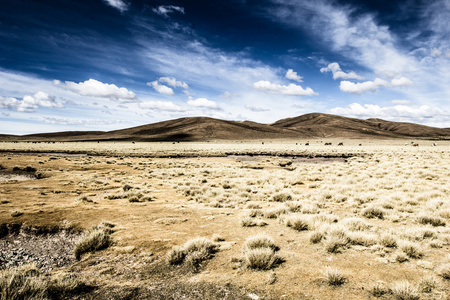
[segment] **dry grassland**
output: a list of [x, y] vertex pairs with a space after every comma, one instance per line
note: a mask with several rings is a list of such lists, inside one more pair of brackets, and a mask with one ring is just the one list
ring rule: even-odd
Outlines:
[[[448, 299], [450, 295], [450, 148], [447, 141], [432, 147], [430, 141], [421, 141], [419, 147], [405, 146], [409, 141], [344, 141], [344, 146], [337, 146], [338, 140], [329, 146], [318, 140], [306, 145], [294, 142], [236, 143], [57, 143], [53, 144], [0, 143], [0, 264], [0, 299], [15, 298], [11, 290], [38, 298], [153, 299]], [[71, 241], [70, 258], [55, 266], [41, 257], [28, 253], [25, 235], [34, 243], [32, 248], [55, 248], [62, 232]], [[20, 248], [23, 253], [20, 257], [14, 254]], [[16, 286], [9, 286], [15, 277]]]

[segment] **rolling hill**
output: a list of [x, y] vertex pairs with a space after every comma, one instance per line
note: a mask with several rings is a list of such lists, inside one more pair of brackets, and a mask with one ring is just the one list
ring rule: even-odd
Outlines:
[[193, 141], [224, 140], [228, 141], [251, 140], [307, 139], [320, 138], [344, 138], [367, 139], [376, 138], [380, 139], [405, 138], [440, 139], [450, 139], [450, 128], [438, 128], [409, 123], [387, 121], [379, 119], [369, 119], [365, 120], [320, 113], [311, 113], [296, 117], [283, 119], [271, 124], [264, 124], [248, 121], [230, 121], [204, 117], [187, 117], [155, 123], [119, 130], [105, 132], [99, 131], [78, 131], [34, 134], [18, 136], [10, 135], [0, 135], [0, 141], [144, 141], [148, 142], [159, 141]]

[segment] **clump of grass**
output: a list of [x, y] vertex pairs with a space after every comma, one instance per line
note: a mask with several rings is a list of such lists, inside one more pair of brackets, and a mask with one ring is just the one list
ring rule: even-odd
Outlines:
[[301, 212], [302, 207], [302, 203], [298, 201], [289, 201], [291, 202], [287, 202], [284, 204], [290, 212]]
[[1, 270], [0, 273], [0, 299], [9, 299], [13, 300], [26, 299], [68, 299], [72, 296], [86, 289], [86, 285], [77, 275], [64, 272], [60, 272], [50, 277], [48, 276], [43, 276], [35, 264], [27, 264], [19, 267]]
[[298, 215], [288, 215], [284, 217], [283, 222], [285, 225], [299, 231], [308, 230], [310, 227], [309, 220], [304, 217], [306, 216]]
[[351, 218], [344, 219], [341, 223], [351, 231], [362, 231], [369, 230], [371, 227], [371, 225], [367, 224], [363, 219], [355, 217], [351, 217]]
[[408, 241], [404, 240], [399, 243], [399, 249], [404, 253], [410, 258], [417, 259], [421, 258], [423, 255], [423, 253], [421, 249], [420, 250], [420, 246], [415, 243]]
[[98, 251], [106, 248], [110, 246], [112, 242], [110, 235], [112, 231], [110, 227], [106, 225], [95, 227], [86, 233], [79, 239], [75, 245], [73, 251], [75, 256], [78, 261], [81, 257], [81, 255], [85, 253]]
[[394, 299], [403, 300], [416, 300], [420, 299], [420, 297], [417, 290], [412, 284], [407, 281], [401, 281], [393, 284], [390, 290]]
[[247, 268], [261, 270], [268, 270], [273, 268], [278, 264], [282, 262], [282, 258], [275, 253], [278, 249], [272, 238], [264, 234], [260, 234], [255, 236], [248, 238], [244, 246], [244, 261]]
[[166, 261], [171, 265], [176, 265], [184, 263], [189, 266], [193, 268], [194, 271], [198, 271], [200, 267], [202, 262], [207, 260], [211, 258], [214, 253], [218, 251], [218, 245], [211, 240], [207, 238], [203, 237], [197, 237], [199, 238], [192, 239], [186, 242], [182, 247], [178, 246], [174, 246], [166, 255]]
[[438, 289], [440, 285], [438, 279], [432, 276], [428, 276], [421, 279], [418, 286], [419, 291], [425, 293], [432, 293], [437, 287]]
[[280, 193], [278, 193], [273, 195], [270, 200], [270, 201], [277, 202], [284, 202], [293, 200], [293, 198], [291, 194], [284, 192]]
[[385, 213], [383, 209], [374, 206], [370, 206], [370, 207], [365, 208], [362, 213], [363, 216], [367, 218], [373, 218], [384, 219], [384, 215]]
[[267, 224], [266, 222], [260, 219], [255, 219], [249, 216], [245, 216], [240, 219], [240, 225], [243, 227], [253, 227], [257, 226], [259, 227], [266, 226]]
[[245, 245], [245, 249], [252, 250], [252, 249], [261, 248], [269, 248], [275, 251], [276, 249], [277, 251], [278, 247], [275, 243], [273, 239], [269, 236], [265, 234], [260, 234], [247, 238]]
[[327, 268], [324, 273], [326, 283], [331, 286], [339, 286], [345, 283], [347, 279], [346, 278], [339, 270], [332, 268]]
[[346, 231], [345, 227], [337, 226], [332, 226], [328, 231], [325, 237], [324, 246], [325, 246], [325, 250], [330, 253], [339, 253], [349, 242], [350, 241]]
[[450, 263], [447, 263], [443, 265], [438, 269], [438, 275], [442, 277], [443, 279], [450, 280]]
[[445, 226], [446, 224], [445, 220], [442, 218], [428, 215], [422, 214], [418, 216], [417, 219], [420, 224], [427, 225], [429, 224], [435, 227], [440, 226]]
[[397, 241], [394, 235], [390, 234], [383, 234], [379, 237], [378, 242], [379, 244], [385, 247], [392, 248], [398, 247], [397, 246]]
[[391, 292], [390, 288], [387, 286], [386, 285], [384, 282], [378, 281], [375, 285], [371, 286], [368, 290], [369, 294], [375, 297], [381, 297], [387, 294], [390, 294]]
[[280, 216], [288, 213], [289, 212], [287, 208], [283, 206], [279, 206], [269, 209], [268, 209], [263, 212], [263, 216], [266, 218], [272, 218], [272, 219], [280, 217]]
[[316, 244], [320, 242], [321, 242], [324, 237], [324, 236], [323, 232], [319, 231], [320, 230], [316, 230], [310, 233], [309, 239], [311, 243]]
[[372, 234], [370, 234], [362, 232], [350, 232], [348, 235], [350, 244], [355, 245], [359, 245], [368, 247], [373, 245], [376, 244], [376, 237]]

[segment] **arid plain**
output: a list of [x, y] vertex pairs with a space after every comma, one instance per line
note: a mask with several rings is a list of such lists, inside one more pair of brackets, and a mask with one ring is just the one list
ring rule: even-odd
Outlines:
[[[450, 201], [450, 142], [418, 140], [415, 147], [410, 140], [314, 139], [310, 140], [176, 143], [112, 142], [0, 143], [0, 224], [2, 298], [12, 297], [6, 282], [26, 282], [29, 291], [37, 298], [124, 299], [445, 299], [450, 296]], [[106, 242], [89, 241], [96, 234], [101, 235]]]

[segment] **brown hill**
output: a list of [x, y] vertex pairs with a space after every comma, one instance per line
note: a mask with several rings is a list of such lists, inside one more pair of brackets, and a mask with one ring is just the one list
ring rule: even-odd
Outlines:
[[447, 128], [436, 128], [412, 123], [387, 121], [380, 119], [369, 119], [365, 120], [320, 113], [312, 113], [297, 117], [284, 119], [275, 122], [270, 126], [291, 129], [313, 137], [332, 138], [402, 138], [416, 138], [445, 139], [450, 138], [450, 130]]
[[7, 141], [116, 141], [122, 140], [133, 141], [192, 141], [225, 140], [229, 141], [244, 140], [306, 139], [319, 138], [417, 138], [440, 139], [450, 139], [450, 128], [437, 128], [409, 123], [392, 122], [379, 119], [371, 119], [365, 120], [318, 113], [312, 113], [297, 117], [280, 120], [272, 124], [264, 124], [248, 121], [229, 121], [204, 117], [192, 117], [176, 119], [125, 129], [106, 132], [98, 131], [90, 131], [46, 133], [20, 136], [0, 135], [0, 140]]

